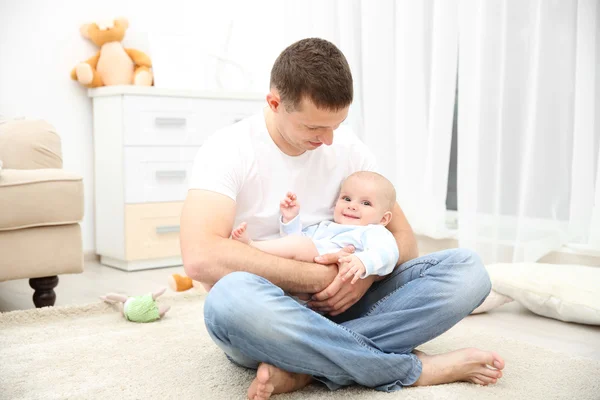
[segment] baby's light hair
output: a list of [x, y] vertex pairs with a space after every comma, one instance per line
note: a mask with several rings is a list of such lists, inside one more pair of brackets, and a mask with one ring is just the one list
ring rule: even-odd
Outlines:
[[382, 175], [378, 173], [370, 171], [357, 171], [349, 176], [343, 181], [341, 187], [348, 180], [351, 178], [365, 179], [375, 181], [382, 193], [387, 204], [387, 210], [392, 211], [396, 202], [396, 192], [394, 187], [392, 183], [386, 178]]

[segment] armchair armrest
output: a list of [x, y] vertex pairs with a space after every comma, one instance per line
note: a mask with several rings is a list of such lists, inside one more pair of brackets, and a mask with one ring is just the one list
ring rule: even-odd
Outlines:
[[2, 160], [4, 169], [42, 169], [51, 168], [58, 169], [62, 168], [62, 161], [61, 140], [54, 127], [42, 120], [10, 120], [0, 124], [0, 160]]

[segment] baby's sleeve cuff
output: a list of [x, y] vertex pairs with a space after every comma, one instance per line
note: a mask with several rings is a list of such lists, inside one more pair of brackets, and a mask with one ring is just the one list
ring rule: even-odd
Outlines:
[[365, 271], [360, 278], [363, 279], [370, 275], [373, 275], [375, 270], [376, 266], [380, 260], [375, 260], [372, 253], [366, 252], [368, 251], [364, 251], [356, 254], [356, 255], [361, 261], [365, 267]]
[[284, 236], [296, 234], [301, 234], [302, 229], [301, 227], [301, 223], [299, 215], [296, 216], [296, 217], [287, 223], [283, 223], [282, 218], [281, 216], [279, 220], [280, 224], [280, 236]]

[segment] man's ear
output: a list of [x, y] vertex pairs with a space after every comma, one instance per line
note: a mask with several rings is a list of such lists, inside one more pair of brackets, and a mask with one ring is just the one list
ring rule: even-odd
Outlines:
[[282, 105], [281, 100], [279, 94], [276, 90], [271, 90], [267, 95], [266, 99], [268, 104], [272, 111], [277, 113], [279, 111], [279, 107]]
[[386, 211], [381, 220], [380, 224], [384, 226], [387, 226], [391, 220], [392, 218], [392, 212], [390, 211]]
[[80, 27], [80, 32], [83, 37], [87, 39], [91, 38], [90, 37], [90, 29], [91, 29], [93, 24], [85, 24]]

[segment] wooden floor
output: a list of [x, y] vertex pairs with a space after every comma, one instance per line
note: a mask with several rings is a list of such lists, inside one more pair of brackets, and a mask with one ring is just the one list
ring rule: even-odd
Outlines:
[[[467, 325], [475, 331], [481, 326], [494, 327], [502, 336], [528, 342], [557, 351], [570, 353], [600, 360], [600, 327], [596, 327], [562, 322], [533, 314], [514, 302], [486, 314], [471, 316], [460, 322]], [[183, 273], [182, 267], [160, 269], [132, 272], [126, 272], [102, 265], [95, 261], [86, 263], [83, 274], [59, 276], [60, 281], [56, 289], [57, 297], [56, 305], [84, 304], [99, 301], [98, 297], [109, 292], [114, 292], [129, 295], [138, 295], [163, 287], [167, 287], [167, 278], [173, 273]], [[0, 282], [0, 312], [34, 308], [31, 298], [33, 291], [28, 284], [28, 280], [17, 280], [13, 281]]]
[[[129, 295], [138, 295], [164, 287], [168, 287], [167, 278], [174, 273], [184, 274], [183, 267], [179, 267], [156, 269], [142, 271], [128, 272], [102, 265], [97, 261], [85, 262], [83, 274], [59, 275], [59, 283], [55, 290], [57, 299], [55, 306], [80, 304], [84, 304], [99, 301], [99, 296], [112, 292]], [[23, 309], [35, 308], [32, 300], [33, 290], [29, 286], [28, 279], [3, 282], [0, 282], [0, 312]]]

